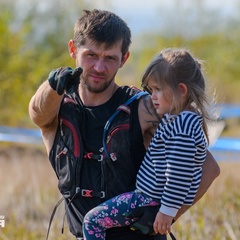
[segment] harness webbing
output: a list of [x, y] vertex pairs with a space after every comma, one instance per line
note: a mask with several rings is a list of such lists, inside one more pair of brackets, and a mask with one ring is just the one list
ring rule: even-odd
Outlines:
[[[114, 113], [109, 119], [105, 125], [103, 133], [103, 148], [105, 152], [106, 156], [106, 157], [110, 157], [110, 155], [107, 149], [107, 140], [106, 142], [107, 137], [107, 133], [110, 126], [115, 117], [122, 111], [126, 111], [124, 109], [125, 106], [127, 106], [136, 99], [138, 99], [144, 95], [146, 95], [149, 93], [145, 92], [140, 92], [133, 96], [129, 99], [123, 104], [118, 107], [118, 108]], [[58, 207], [63, 202], [64, 198], [63, 196], [55, 205], [50, 218], [49, 223], [48, 229], [47, 231], [46, 240], [48, 240], [49, 235], [52, 222]], [[93, 195], [92, 191], [90, 194], [89, 190], [79, 188], [74, 195], [70, 200], [66, 207], [71, 203], [78, 193], [79, 194], [81, 191], [82, 197], [84, 192], [86, 193], [88, 194], [86, 195], [91, 197], [96, 195], [95, 192]], [[104, 192], [101, 192], [97, 193], [97, 197], [105, 197], [105, 193]], [[77, 98], [79, 97], [75, 97], [75, 101], [76, 100], [78, 104], [82, 105], [81, 101]]]
[[169, 234], [172, 240], [177, 240], [173, 234], [172, 233], [171, 231]]
[[56, 211], [58, 207], [62, 202], [64, 199], [64, 197], [63, 197], [55, 204], [57, 205], [55, 205], [50, 218], [49, 223], [48, 229], [46, 237], [46, 240], [48, 240], [50, 230], [53, 219], [55, 215]]
[[[107, 137], [107, 133], [110, 126], [113, 120], [122, 110], [121, 108], [118, 108], [115, 112], [109, 119], [106, 124], [104, 128], [103, 135], [103, 147], [107, 158], [108, 157], [109, 159], [110, 155], [107, 148], [107, 140], [106, 142]], [[145, 92], [140, 92], [138, 93], [129, 99], [123, 104], [120, 106], [124, 105], [122, 106], [127, 106], [136, 99], [138, 99], [144, 95], [146, 95], [149, 93]]]

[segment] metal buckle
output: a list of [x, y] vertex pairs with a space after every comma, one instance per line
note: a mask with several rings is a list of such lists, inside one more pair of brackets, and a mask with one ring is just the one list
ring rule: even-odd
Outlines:
[[103, 191], [100, 192], [101, 194], [100, 198], [105, 198], [105, 192]]
[[93, 190], [83, 189], [82, 189], [81, 191], [81, 195], [84, 197], [94, 197], [92, 196]]
[[100, 156], [98, 159], [98, 161], [103, 161], [103, 155], [102, 154], [98, 156]]
[[111, 153], [110, 156], [110, 158], [113, 160], [111, 161], [116, 161], [117, 159], [117, 155], [115, 153]]

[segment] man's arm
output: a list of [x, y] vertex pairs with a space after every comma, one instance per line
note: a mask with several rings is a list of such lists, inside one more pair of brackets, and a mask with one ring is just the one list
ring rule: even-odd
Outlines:
[[65, 92], [69, 94], [78, 91], [78, 88], [80, 80], [80, 76], [82, 72], [82, 68], [79, 67], [73, 70], [72, 68], [68, 67], [60, 67], [60, 68], [52, 70], [49, 75], [47, 80], [41, 85], [35, 94], [32, 98], [29, 105], [29, 113], [30, 117], [35, 124], [41, 129], [42, 133], [42, 137], [48, 153], [51, 149], [57, 128], [58, 122], [58, 114], [61, 103]]
[[53, 143], [54, 136], [56, 132], [57, 126], [57, 121], [58, 123], [57, 117], [60, 105], [64, 95], [60, 96], [59, 96], [56, 91], [53, 90], [50, 86], [47, 79], [40, 87], [39, 87], [35, 94], [31, 99], [29, 105], [29, 115], [32, 121], [41, 129], [43, 140], [47, 150], [48, 154]]
[[52, 124], [52, 123], [57, 116], [59, 109], [63, 96], [59, 96], [56, 91], [53, 90], [50, 86], [47, 80], [38, 88], [38, 89], [34, 95], [31, 99], [29, 105], [29, 115], [32, 121], [41, 129], [47, 127]]
[[[194, 201], [194, 205], [199, 199], [201, 199], [215, 179], [219, 176], [220, 172], [220, 168], [218, 164], [210, 152], [208, 150], [206, 159], [202, 167], [202, 175], [201, 182]], [[182, 214], [188, 210], [191, 206], [188, 206], [184, 205], [178, 212], [174, 220], [176, 221]]]

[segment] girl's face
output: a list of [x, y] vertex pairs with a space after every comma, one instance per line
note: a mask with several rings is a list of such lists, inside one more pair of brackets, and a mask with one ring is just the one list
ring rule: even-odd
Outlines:
[[165, 85], [164, 88], [158, 83], [155, 80], [151, 79], [148, 82], [148, 87], [151, 92], [151, 98], [156, 111], [160, 116], [166, 113], [168, 113], [172, 111], [173, 103], [173, 92], [171, 88], [169, 86]]

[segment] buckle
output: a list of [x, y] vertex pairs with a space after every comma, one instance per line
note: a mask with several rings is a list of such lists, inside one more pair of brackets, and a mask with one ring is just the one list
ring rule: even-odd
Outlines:
[[111, 153], [110, 156], [110, 158], [113, 160], [111, 161], [116, 161], [117, 159], [117, 155], [115, 153]]
[[81, 189], [81, 196], [86, 197], [96, 197], [105, 198], [105, 192], [103, 191], [99, 192], [93, 191], [95, 190]]
[[84, 197], [94, 197], [92, 196], [93, 190], [83, 189], [82, 189], [81, 191], [81, 195]]
[[105, 193], [106, 192], [102, 191], [100, 193], [100, 198], [105, 198]]

